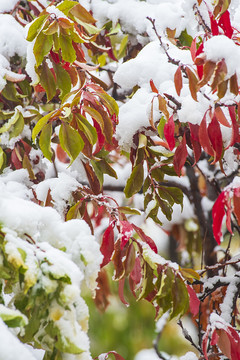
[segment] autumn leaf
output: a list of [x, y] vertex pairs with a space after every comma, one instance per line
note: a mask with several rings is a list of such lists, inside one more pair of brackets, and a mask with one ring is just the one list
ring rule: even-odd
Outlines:
[[181, 174], [181, 170], [185, 163], [188, 155], [188, 153], [186, 145], [186, 140], [185, 133], [180, 144], [177, 148], [175, 152], [173, 160], [174, 168], [178, 176], [182, 175]]
[[183, 85], [182, 78], [181, 66], [180, 65], [177, 69], [176, 73], [175, 71], [174, 80], [175, 88], [178, 96], [180, 96], [181, 90]]
[[165, 139], [166, 139], [169, 146], [169, 149], [172, 151], [174, 149], [175, 145], [175, 141], [174, 134], [175, 126], [173, 118], [173, 114], [168, 120], [164, 127], [164, 133]]
[[100, 250], [104, 257], [102, 262], [101, 267], [103, 267], [109, 263], [114, 250], [114, 230], [113, 232], [114, 223], [112, 222], [107, 228], [104, 233], [103, 236], [102, 243], [100, 249]]

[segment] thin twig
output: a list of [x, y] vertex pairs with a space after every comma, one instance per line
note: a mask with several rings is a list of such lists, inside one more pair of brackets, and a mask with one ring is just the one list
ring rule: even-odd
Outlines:
[[204, 30], [207, 35], [211, 34], [211, 30], [204, 20], [202, 15], [199, 10], [196, 3], [193, 6], [194, 11], [195, 9], [195, 15], [197, 15], [198, 19], [198, 24], [202, 26]]

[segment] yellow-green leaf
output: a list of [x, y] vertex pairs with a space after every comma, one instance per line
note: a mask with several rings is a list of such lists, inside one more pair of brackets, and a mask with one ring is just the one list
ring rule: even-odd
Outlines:
[[52, 47], [53, 42], [53, 38], [52, 35], [48, 36], [47, 36], [41, 32], [40, 32], [36, 39], [33, 49], [34, 54], [36, 59], [36, 66], [39, 67], [39, 66], [43, 61], [44, 57], [49, 53]]
[[28, 41], [32, 41], [37, 35], [44, 22], [45, 19], [47, 18], [48, 14], [44, 14], [34, 20], [30, 26], [28, 31], [27, 38]]
[[59, 64], [53, 64], [54, 69], [56, 76], [56, 80], [57, 88], [59, 88], [61, 92], [61, 95], [59, 96], [62, 101], [63, 97], [71, 91], [71, 79], [67, 71]]
[[47, 114], [38, 121], [34, 128], [32, 132], [32, 138], [35, 143], [35, 141], [36, 137], [42, 129], [47, 123], [48, 121], [54, 113], [56, 111], [53, 111]]
[[77, 114], [77, 118], [76, 116], [78, 122], [79, 130], [83, 131], [84, 133], [87, 137], [90, 143], [93, 145], [97, 142], [97, 134], [96, 130], [88, 121], [85, 117], [80, 114]]
[[70, 36], [69, 38], [69, 35], [63, 33], [63, 31], [61, 31], [59, 37], [60, 46], [62, 53], [62, 57], [66, 62], [73, 63], [76, 59], [76, 54], [72, 44], [72, 40]]
[[140, 163], [134, 168], [129, 178], [125, 187], [124, 192], [127, 198], [128, 198], [137, 193], [140, 191], [142, 186], [143, 182], [144, 171], [142, 163]]
[[72, 161], [76, 159], [76, 158], [82, 150], [84, 146], [84, 142], [78, 131], [73, 128], [67, 123], [63, 122], [60, 128], [59, 135], [60, 145], [61, 145], [63, 149], [69, 156], [72, 160]]
[[12, 137], [17, 137], [23, 130], [25, 122], [24, 123], [24, 119], [22, 113], [19, 113], [18, 119], [17, 120], [13, 126], [12, 127], [9, 133], [9, 139], [14, 138]]
[[53, 98], [56, 93], [56, 83], [53, 74], [49, 68], [46, 61], [45, 60], [39, 68], [40, 76], [40, 82], [41, 84], [45, 90], [47, 95], [47, 100], [49, 101]]
[[42, 151], [44, 156], [50, 161], [52, 161], [53, 151], [52, 153], [51, 146], [52, 127], [52, 125], [50, 121], [49, 123], [45, 125], [42, 129], [39, 139], [39, 144], [40, 148]]

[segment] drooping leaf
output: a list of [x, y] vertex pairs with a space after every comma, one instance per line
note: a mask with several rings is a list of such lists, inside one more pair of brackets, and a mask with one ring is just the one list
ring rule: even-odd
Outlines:
[[238, 83], [237, 75], [235, 72], [235, 74], [231, 76], [230, 81], [230, 92], [237, 96], [239, 92], [239, 88]]
[[186, 146], [186, 140], [185, 133], [180, 144], [177, 148], [175, 152], [173, 160], [174, 168], [178, 176], [182, 175], [181, 174], [181, 170], [183, 167], [186, 161], [187, 155], [188, 157], [188, 152]]
[[52, 126], [51, 122], [49, 122], [43, 127], [39, 138], [39, 145], [42, 151], [44, 156], [50, 161], [52, 161], [53, 153], [51, 149], [51, 142], [52, 130]]
[[47, 96], [47, 100], [49, 101], [55, 96], [56, 92], [56, 84], [54, 76], [52, 72], [49, 68], [46, 61], [43, 61], [39, 68], [40, 80], [41, 85], [42, 85], [46, 92]]
[[172, 151], [174, 149], [175, 145], [175, 140], [174, 136], [175, 126], [173, 118], [173, 114], [168, 120], [164, 127], [164, 133], [165, 139], [166, 139], [169, 146], [169, 149]]
[[27, 39], [29, 41], [33, 41], [33, 40], [37, 35], [39, 31], [43, 25], [43, 24], [45, 20], [48, 16], [46, 13], [36, 18], [33, 22], [29, 28], [27, 36], [26, 40]]
[[112, 223], [110, 223], [110, 224], [105, 231], [103, 235], [102, 243], [100, 249], [100, 250], [104, 257], [102, 262], [101, 267], [103, 267], [109, 263], [111, 259], [114, 249], [114, 233], [113, 228], [114, 224]]
[[67, 62], [72, 63], [76, 60], [76, 53], [72, 44], [72, 40], [71, 37], [62, 30], [59, 35], [59, 43], [63, 60]]
[[128, 198], [137, 193], [140, 191], [143, 183], [143, 179], [144, 173], [143, 164], [141, 163], [139, 163], [133, 170], [128, 180], [127, 181], [124, 191], [125, 194], [127, 198]]
[[199, 129], [199, 139], [200, 143], [203, 148], [204, 151], [208, 154], [212, 156], [214, 156], [214, 153], [211, 142], [210, 141], [207, 129], [206, 116], [206, 114], [205, 114], [201, 122]]
[[49, 113], [42, 117], [37, 123], [34, 128], [32, 132], [32, 138], [35, 143], [35, 141], [37, 136], [45, 125], [46, 125], [48, 121], [54, 113], [56, 111], [53, 111]]
[[49, 53], [52, 47], [53, 43], [53, 38], [51, 34], [51, 36], [47, 36], [41, 32], [40, 32], [36, 39], [33, 49], [34, 54], [36, 59], [36, 65], [38, 68], [40, 64], [41, 65], [45, 56]]
[[189, 81], [189, 87], [192, 98], [196, 101], [198, 101], [197, 98], [197, 93], [199, 85], [198, 84], [198, 80], [196, 76], [192, 70], [188, 67], [186, 67], [186, 71]]
[[84, 143], [79, 133], [67, 123], [63, 122], [60, 128], [59, 135], [59, 140], [62, 147], [64, 151], [68, 154], [70, 158], [71, 158], [73, 162], [82, 150], [84, 146]]
[[220, 160], [222, 156], [223, 145], [222, 136], [222, 135], [219, 123], [217, 120], [216, 116], [213, 115], [213, 117], [208, 127], [208, 135], [212, 145], [214, 152], [214, 160], [213, 164]]
[[181, 90], [183, 85], [182, 78], [181, 66], [180, 65], [177, 69], [176, 73], [175, 71], [174, 80], [175, 88], [178, 96], [180, 96]]
[[225, 209], [224, 211], [225, 203], [225, 192], [223, 191], [218, 197], [216, 201], [213, 206], [212, 210], [213, 224], [213, 232], [215, 239], [220, 246], [222, 235], [222, 224], [223, 218], [225, 214]]
[[222, 125], [227, 127], [231, 127], [231, 126], [226, 118], [226, 117], [220, 106], [219, 106], [215, 108], [215, 115], [217, 119]]
[[159, 94], [158, 93], [157, 99], [158, 97], [159, 106], [159, 110], [163, 113], [167, 120], [169, 117], [169, 113], [167, 107], [167, 103], [166, 99]]
[[61, 90], [61, 95], [59, 96], [61, 100], [63, 99], [65, 95], [69, 93], [71, 90], [71, 78], [67, 71], [59, 64], [53, 63], [54, 73], [55, 71], [56, 77], [56, 84], [57, 88]]
[[189, 304], [191, 313], [195, 316], [197, 315], [199, 311], [200, 301], [197, 296], [195, 292], [191, 286], [189, 285], [187, 285], [187, 289], [189, 296]]

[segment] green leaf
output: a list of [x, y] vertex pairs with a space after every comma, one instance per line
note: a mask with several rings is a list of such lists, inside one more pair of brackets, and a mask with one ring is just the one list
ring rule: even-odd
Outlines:
[[61, 92], [61, 95], [58, 97], [62, 100], [66, 94], [68, 94], [71, 90], [71, 79], [68, 73], [60, 64], [55, 64], [54, 62], [53, 66], [56, 76], [56, 82], [57, 88], [59, 88]]
[[3, 168], [6, 161], [6, 155], [2, 148], [0, 146], [0, 170]]
[[120, 59], [125, 56], [128, 42], [128, 35], [125, 35], [121, 41], [119, 49], [117, 56], [118, 59]]
[[89, 114], [92, 118], [96, 120], [99, 125], [100, 125], [102, 132], [104, 132], [104, 121], [101, 115], [98, 111], [93, 108], [89, 106], [85, 106], [84, 104], [83, 109], [83, 110]]
[[67, 16], [69, 11], [75, 6], [76, 6], [76, 1], [66, 0], [68, 1], [62, 1], [58, 6], [57, 4], [57, 9], [59, 9], [61, 11]]
[[20, 104], [21, 102], [19, 98], [19, 94], [18, 94], [14, 85], [15, 84], [11, 82], [7, 82], [7, 83], [4, 88], [1, 92], [1, 93], [6, 99], [16, 103]]
[[70, 158], [71, 158], [73, 162], [82, 150], [84, 146], [84, 142], [77, 130], [73, 128], [67, 123], [63, 122], [60, 128], [59, 135], [60, 144], [65, 152], [66, 151]]
[[138, 209], [127, 207], [129, 206], [121, 206], [118, 208], [119, 212], [126, 214], [133, 215], [141, 215], [141, 213]]
[[39, 67], [39, 66], [43, 61], [44, 57], [49, 53], [52, 47], [53, 43], [53, 35], [47, 36], [42, 32], [40, 32], [36, 39], [33, 49], [34, 54], [36, 59], [36, 66]]
[[76, 54], [72, 44], [72, 40], [70, 36], [66, 34], [66, 35], [61, 31], [59, 36], [59, 40], [60, 46], [62, 53], [62, 57], [66, 62], [73, 63], [76, 59]]
[[192, 43], [193, 39], [187, 32], [186, 28], [185, 30], [181, 32], [179, 39], [180, 42], [182, 46], [185, 46], [190, 47]]
[[19, 116], [17, 120], [13, 126], [11, 128], [9, 134], [9, 139], [11, 139], [11, 138], [19, 136], [23, 130], [25, 124], [23, 115], [21, 114], [23, 113], [19, 113]]
[[137, 299], [137, 301], [138, 301], [148, 296], [154, 289], [153, 279], [154, 279], [153, 273], [153, 269], [151, 268], [147, 262], [145, 262], [144, 265], [144, 273], [142, 283], [142, 289]]
[[161, 117], [161, 118], [157, 127], [158, 133], [161, 139], [164, 139], [164, 127], [167, 121], [164, 117]]
[[93, 145], [97, 142], [97, 138], [98, 139], [96, 130], [88, 121], [85, 117], [80, 114], [77, 114], [76, 116], [79, 127], [80, 130], [83, 131], [86, 136], [91, 144]]
[[56, 93], [56, 83], [53, 74], [49, 68], [46, 61], [43, 61], [42, 65], [39, 67], [40, 77], [40, 82], [44, 89], [45, 89], [47, 96], [47, 100], [49, 101], [53, 98]]
[[27, 38], [25, 38], [29, 41], [32, 41], [37, 35], [44, 22], [44, 20], [50, 15], [48, 14], [44, 14], [34, 20], [32, 24], [30, 26], [28, 31]]
[[51, 122], [49, 122], [43, 127], [39, 138], [39, 145], [41, 150], [42, 150], [44, 157], [48, 159], [50, 161], [52, 161], [53, 153], [51, 149], [51, 142], [52, 130], [52, 126]]
[[20, 114], [20, 112], [16, 109], [16, 110], [14, 114], [0, 129], [0, 134], [5, 132], [9, 131], [12, 126], [18, 121]]
[[173, 306], [172, 310], [170, 314], [170, 320], [179, 315], [184, 315], [187, 311], [189, 307], [189, 297], [187, 289], [183, 280], [177, 275], [173, 284], [172, 285], [172, 290]]
[[28, 321], [26, 316], [19, 311], [8, 308], [1, 304], [0, 305], [0, 318], [5, 322], [7, 326], [12, 327], [21, 327], [26, 325]]
[[89, 33], [87, 34], [94, 35], [98, 34], [100, 33], [102, 29], [100, 29], [93, 25], [84, 21], [82, 21], [75, 16], [74, 18], [76, 22], [80, 25], [84, 27], [84, 29]]
[[47, 114], [38, 121], [34, 128], [32, 132], [32, 138], [35, 143], [36, 137], [42, 129], [47, 123], [48, 121], [55, 112], [56, 111], [53, 111]]
[[140, 163], [133, 169], [132, 173], [127, 181], [124, 191], [125, 194], [127, 198], [128, 198], [137, 193], [141, 190], [142, 185], [143, 181], [144, 173], [143, 165]]

